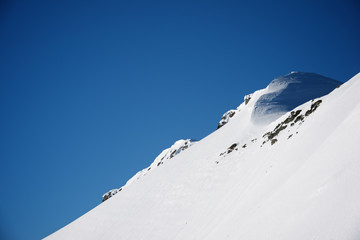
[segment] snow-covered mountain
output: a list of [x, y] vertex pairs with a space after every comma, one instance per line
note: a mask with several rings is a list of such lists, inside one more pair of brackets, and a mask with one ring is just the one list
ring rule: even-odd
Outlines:
[[196, 143], [189, 140], [181, 140], [160, 154], [151, 166], [139, 172], [118, 193], [78, 219], [46, 238], [47, 239], [137, 239], [160, 239], [195, 240], [242, 239], [251, 240], [268, 239], [272, 240], [335, 239], [360, 239], [360, 194], [358, 190], [360, 182], [360, 151], [358, 147], [360, 140], [360, 73], [344, 84], [315, 74], [293, 72], [272, 81], [268, 87], [246, 96], [243, 103], [235, 110], [228, 111], [221, 120], [216, 131]]

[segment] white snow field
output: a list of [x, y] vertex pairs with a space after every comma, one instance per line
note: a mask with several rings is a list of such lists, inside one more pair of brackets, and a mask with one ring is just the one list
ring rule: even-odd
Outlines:
[[[332, 80], [321, 80], [322, 88], [315, 79], [313, 88], [311, 80], [302, 81], [307, 90], [303, 92], [301, 83], [289, 91], [292, 81], [288, 82], [275, 90], [271, 84], [266, 88], [246, 97], [246, 100], [219, 129], [174, 157], [148, 171], [146, 175], [131, 181], [126, 188], [76, 220], [46, 238], [47, 240], [74, 239], [169, 240], [218, 240], [222, 239], [267, 240], [336, 240], [360, 240], [360, 74], [357, 75], [339, 87], [335, 88], [339, 83]], [[296, 92], [303, 101], [305, 96], [318, 97], [327, 93], [322, 91], [327, 84], [327, 92], [336, 89], [329, 94], [311, 101], [297, 103]], [[301, 73], [291, 73], [295, 82], [301, 82]], [[286, 109], [294, 103], [303, 104], [292, 109]], [[310, 89], [319, 89], [309, 94]], [[314, 96], [314, 92], [321, 95]]]

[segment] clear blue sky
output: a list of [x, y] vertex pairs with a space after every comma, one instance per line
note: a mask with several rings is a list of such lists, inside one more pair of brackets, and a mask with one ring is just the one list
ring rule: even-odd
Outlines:
[[103, 193], [112, 188], [120, 187], [136, 172], [148, 166], [159, 153], [180, 138], [201, 139], [215, 130], [222, 114], [229, 109], [237, 107], [243, 100], [244, 95], [265, 87], [274, 78], [294, 70], [315, 72], [344, 82], [360, 71], [360, 6], [356, 0], [328, 1], [169, 1], [1, 1], [0, 10], [0, 176], [1, 183], [0, 239], [38, 239], [49, 235], [99, 204]]

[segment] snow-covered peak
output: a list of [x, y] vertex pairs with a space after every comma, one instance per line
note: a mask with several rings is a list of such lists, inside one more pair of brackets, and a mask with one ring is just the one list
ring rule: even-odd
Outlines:
[[137, 173], [129, 180], [127, 182], [124, 186], [118, 189], [113, 189], [109, 191], [103, 195], [103, 201], [107, 200], [108, 199], [119, 192], [126, 187], [127, 187], [135, 181], [146, 175], [151, 171], [160, 166], [170, 159], [171, 159], [197, 142], [196, 140], [190, 139], [181, 139], [177, 141], [171, 146], [171, 147], [164, 150], [158, 155], [150, 166], [142, 170]]
[[341, 84], [341, 82], [313, 73], [292, 72], [289, 74], [276, 78], [268, 85], [263, 94], [256, 102], [251, 117], [253, 123], [263, 125], [268, 124], [281, 116], [285, 113], [310, 100], [326, 95]]
[[218, 124], [218, 128], [223, 126], [230, 121], [230, 120], [237, 112], [241, 112], [243, 109], [251, 112], [250, 118], [252, 123], [256, 125], [267, 125], [293, 109], [298, 106], [312, 99], [324, 96], [343, 83], [314, 73], [297, 72], [293, 71], [293, 72], [275, 79], [264, 89], [259, 90], [244, 97], [244, 102], [235, 110], [231, 110], [225, 113]]

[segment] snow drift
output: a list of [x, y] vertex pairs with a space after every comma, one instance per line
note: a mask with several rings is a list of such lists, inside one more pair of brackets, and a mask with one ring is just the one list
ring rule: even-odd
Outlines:
[[[297, 78], [288, 83], [289, 75], [274, 80], [267, 88], [248, 96], [247, 100], [236, 109], [236, 113], [219, 129], [181, 153], [168, 160], [160, 167], [156, 167], [144, 176], [133, 181], [128, 187], [78, 219], [46, 238], [47, 239], [137, 239], [162, 239], [193, 240], [244, 239], [251, 240], [268, 239], [272, 240], [335, 239], [360, 239], [360, 193], [357, 188], [360, 183], [360, 166], [359, 155], [360, 129], [358, 125], [360, 118], [360, 73], [339, 87], [339, 82], [332, 80], [312, 80], [311, 74], [297, 74]], [[315, 99], [303, 102], [308, 96]], [[335, 88], [329, 95], [321, 96]], [[295, 94], [302, 99], [299, 103]], [[302, 85], [307, 86], [306, 90], [302, 90]]]

